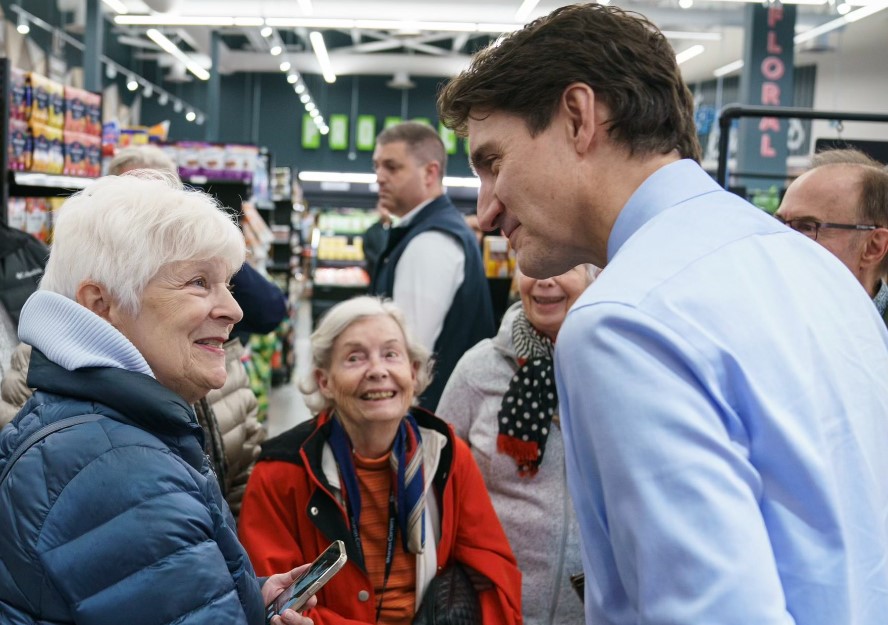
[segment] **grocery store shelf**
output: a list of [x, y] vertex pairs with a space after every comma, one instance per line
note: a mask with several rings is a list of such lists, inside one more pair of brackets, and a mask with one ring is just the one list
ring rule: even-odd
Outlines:
[[9, 196], [16, 197], [43, 197], [66, 196], [84, 188], [95, 180], [92, 178], [65, 176], [34, 172], [8, 171]]

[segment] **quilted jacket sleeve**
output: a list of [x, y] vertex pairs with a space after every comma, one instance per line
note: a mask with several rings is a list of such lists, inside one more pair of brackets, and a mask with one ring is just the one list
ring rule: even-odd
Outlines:
[[[23, 595], [14, 601], [28, 604], [28, 612], [41, 614], [45, 620], [90, 625], [167, 625], [202, 625], [208, 623], [248, 625], [248, 613], [255, 617], [261, 610], [258, 585], [237, 545], [234, 530], [227, 526], [212, 491], [216, 486], [168, 450], [145, 443], [146, 434], [135, 428], [100, 420], [56, 435], [46, 440], [76, 451], [85, 464], [68, 462], [31, 473], [21, 473], [11, 499], [26, 512], [12, 517], [12, 534], [27, 536], [35, 553], [14, 576]], [[11, 560], [19, 554], [3, 554], [13, 572], [17, 567]], [[27, 471], [27, 456], [15, 470]], [[253, 598], [250, 605], [245, 605], [242, 595]]]
[[258, 401], [250, 385], [249, 377], [241, 360], [244, 350], [239, 341], [235, 339], [225, 344], [227, 379], [222, 389], [211, 391], [207, 398], [215, 414], [223, 441], [224, 451], [228, 469], [225, 487], [226, 499], [234, 516], [238, 518], [244, 493], [249, 476], [260, 450], [260, 445], [266, 436], [265, 430], [257, 419]]

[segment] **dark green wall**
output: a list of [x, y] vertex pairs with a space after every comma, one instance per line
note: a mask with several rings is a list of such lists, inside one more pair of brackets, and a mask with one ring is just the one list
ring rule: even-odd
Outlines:
[[[276, 165], [306, 170], [369, 172], [371, 168], [371, 153], [359, 151], [333, 151], [328, 149], [326, 137], [322, 137], [321, 148], [314, 150], [304, 150], [301, 146], [302, 115], [306, 112], [293, 89], [280, 73], [249, 74], [239, 73], [222, 77], [219, 134], [218, 141], [225, 142], [254, 143], [267, 147], [274, 157]], [[305, 80], [312, 97], [327, 121], [333, 113], [347, 115], [350, 119], [350, 135], [354, 132], [353, 97], [357, 99], [354, 114], [376, 116], [377, 131], [381, 130], [385, 116], [402, 116], [403, 98], [406, 98], [406, 118], [425, 117], [437, 124], [435, 99], [441, 80], [433, 78], [412, 78], [417, 86], [405, 92], [387, 87], [388, 76], [340, 76], [334, 84], [327, 84], [319, 75], [305, 75]], [[170, 104], [163, 107], [153, 98], [142, 103], [142, 124], [150, 125], [166, 119], [171, 119], [170, 140], [204, 140], [206, 128], [189, 123], [179, 114], [173, 113]], [[173, 94], [208, 110], [206, 85], [195, 83], [176, 85], [171, 90]], [[470, 176], [464, 142], [460, 139], [457, 153], [449, 158], [448, 175]]]

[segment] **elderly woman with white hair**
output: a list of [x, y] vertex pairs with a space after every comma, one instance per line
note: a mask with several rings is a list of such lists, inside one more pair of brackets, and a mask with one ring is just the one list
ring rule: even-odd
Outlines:
[[345, 566], [318, 594], [319, 606], [305, 612], [318, 623], [360, 623], [411, 624], [435, 575], [456, 561], [472, 572], [480, 605], [479, 625], [505, 625], [521, 622], [520, 573], [468, 447], [456, 437], [450, 426], [414, 404], [430, 380], [428, 353], [408, 335], [402, 315], [393, 303], [361, 296], [334, 306], [322, 319], [312, 338], [312, 371], [302, 384], [308, 405], [320, 415], [266, 443], [246, 488], [239, 527], [240, 537], [260, 575], [317, 557], [332, 540], [343, 540], [349, 557]]
[[[190, 406], [226, 380], [223, 344], [242, 313], [227, 288], [231, 275], [244, 262], [244, 239], [234, 222], [206, 194], [185, 190], [170, 177], [146, 175], [102, 178], [68, 200], [58, 213], [54, 241], [40, 289], [27, 300], [19, 320], [19, 337], [33, 347], [28, 382], [37, 390], [10, 424], [0, 431], [0, 574], [0, 623], [38, 623], [115, 624], [120, 622], [195, 624], [216, 623], [258, 625], [265, 623], [265, 605], [294, 579], [300, 568], [275, 575], [260, 584], [237, 537], [234, 522], [203, 452], [203, 434]], [[271, 622], [307, 625], [312, 621], [290, 610]]]

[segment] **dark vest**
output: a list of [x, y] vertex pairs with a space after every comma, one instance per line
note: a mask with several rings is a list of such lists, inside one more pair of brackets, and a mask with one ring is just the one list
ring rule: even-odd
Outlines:
[[370, 288], [371, 294], [392, 298], [394, 290], [395, 271], [401, 255], [414, 237], [424, 232], [435, 230], [447, 233], [459, 242], [465, 255], [465, 265], [463, 281], [445, 318], [442, 330], [434, 346], [435, 370], [432, 382], [419, 401], [422, 407], [434, 412], [447, 381], [458, 361], [466, 351], [483, 339], [493, 336], [495, 331], [490, 293], [483, 269], [481, 256], [475, 235], [466, 224], [463, 217], [445, 194], [441, 195], [416, 214], [407, 226], [390, 229], [387, 247], [381, 255]]

